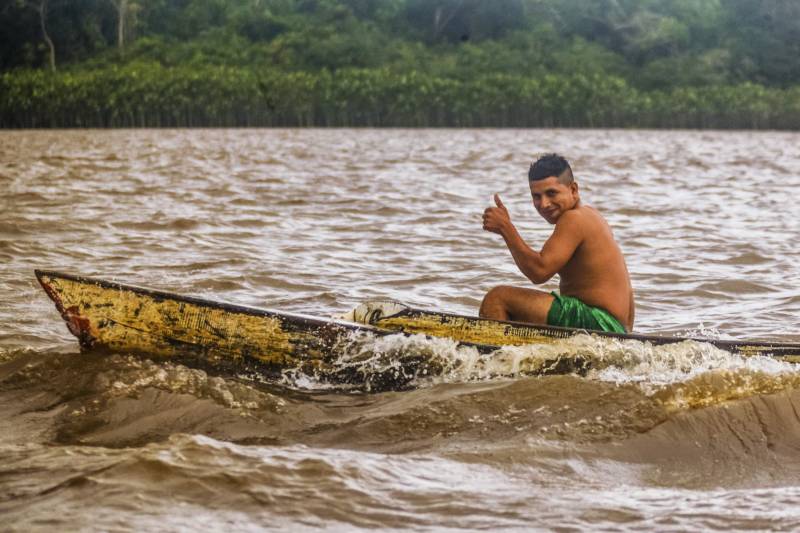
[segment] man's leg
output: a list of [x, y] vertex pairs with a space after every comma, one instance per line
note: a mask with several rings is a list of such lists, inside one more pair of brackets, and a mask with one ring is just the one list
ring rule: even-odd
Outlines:
[[547, 315], [554, 299], [551, 294], [543, 291], [509, 286], [499, 286], [490, 290], [484, 298], [480, 308], [479, 315], [484, 318], [499, 320], [507, 320], [541, 324], [547, 324]]

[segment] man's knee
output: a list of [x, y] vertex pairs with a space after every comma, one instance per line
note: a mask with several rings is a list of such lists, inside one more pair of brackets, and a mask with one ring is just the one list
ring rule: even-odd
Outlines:
[[484, 297], [484, 302], [491, 302], [502, 301], [506, 300], [509, 293], [514, 288], [507, 285], [499, 285], [489, 290]]
[[514, 288], [504, 285], [493, 287], [488, 291], [484, 297], [479, 310], [479, 316], [491, 318], [505, 318], [508, 314], [507, 303], [509, 292]]
[[525, 289], [504, 285], [492, 288], [485, 296], [479, 311], [480, 317], [498, 320], [509, 320], [545, 324], [554, 296], [542, 291], [533, 289]]

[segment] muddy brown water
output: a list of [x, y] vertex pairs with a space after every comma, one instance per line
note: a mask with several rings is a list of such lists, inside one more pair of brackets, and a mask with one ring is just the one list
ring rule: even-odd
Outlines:
[[520, 361], [547, 347], [515, 348], [489, 360], [445, 342], [376, 338], [380, 365], [417, 351], [459, 363], [443, 375], [419, 378], [410, 390], [376, 393], [334, 387], [290, 371], [280, 382], [255, 382], [239, 376], [213, 375], [172, 362], [119, 353], [82, 353], [36, 281], [32, 269], [49, 268], [237, 303], [328, 316], [372, 298], [392, 298], [424, 307], [474, 315], [484, 292], [499, 283], [526, 285], [498, 236], [481, 231], [481, 212], [499, 192], [526, 240], [540, 246], [550, 231], [531, 206], [525, 173], [533, 156], [555, 150], [570, 158], [585, 201], [606, 215], [627, 258], [637, 296], [636, 332], [800, 342], [800, 207], [800, 135], [792, 133], [562, 130], [125, 130], [0, 132], [0, 512], [3, 530], [306, 530], [413, 529], [794, 530], [800, 526], [800, 373], [794, 366], [765, 358], [741, 359], [699, 341], [661, 347], [580, 336], [554, 349], [593, 357], [596, 367], [586, 376], [516, 376]]

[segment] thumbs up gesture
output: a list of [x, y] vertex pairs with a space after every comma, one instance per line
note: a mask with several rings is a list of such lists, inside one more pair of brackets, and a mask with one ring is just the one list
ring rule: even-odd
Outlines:
[[488, 207], [483, 214], [483, 229], [495, 233], [502, 235], [504, 229], [512, 225], [508, 211], [502, 202], [498, 194], [494, 194], [494, 201], [497, 207]]

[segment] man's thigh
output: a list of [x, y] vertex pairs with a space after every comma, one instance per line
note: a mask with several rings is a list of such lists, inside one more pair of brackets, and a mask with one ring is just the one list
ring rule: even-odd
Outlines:
[[547, 324], [547, 316], [554, 299], [550, 293], [534, 289], [521, 288], [515, 287], [504, 287], [500, 295], [501, 298], [510, 320], [515, 321], [543, 324]]

